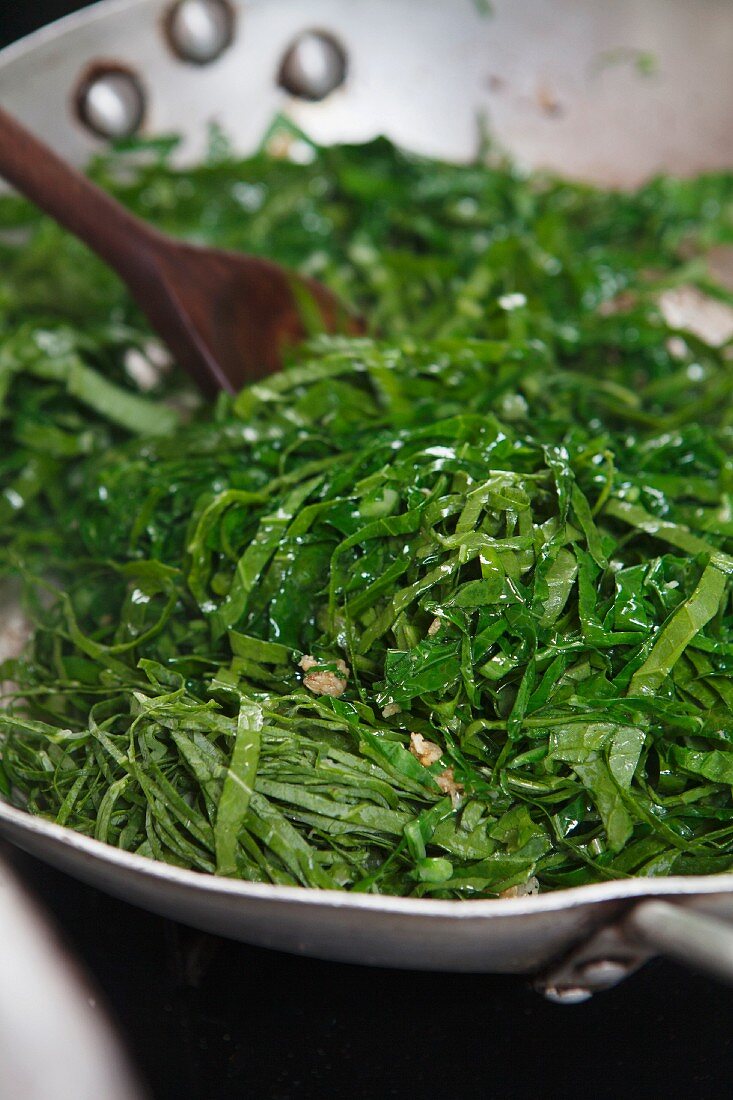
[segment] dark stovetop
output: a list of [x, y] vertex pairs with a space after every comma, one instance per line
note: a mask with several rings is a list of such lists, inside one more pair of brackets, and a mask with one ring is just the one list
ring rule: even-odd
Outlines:
[[[601, 1099], [630, 1095], [696, 1098], [726, 1094], [733, 1072], [733, 992], [668, 963], [654, 962], [622, 986], [576, 1008], [551, 1006], [539, 998], [524, 979], [502, 976], [440, 975], [373, 970], [291, 957], [206, 936], [111, 899], [18, 853], [13, 859], [30, 887], [56, 919], [68, 942], [103, 991], [133, 1057], [156, 1097], [183, 1100], [342, 1098], [510, 1098], [575, 1096]], [[0, 46], [50, 19], [86, 5], [78, 0], [35, 0], [32, 4], [0, 0]]]
[[468, 1100], [572, 1097], [603, 1100], [631, 1095], [695, 1098], [725, 1095], [733, 1073], [733, 991], [655, 960], [624, 985], [575, 1008], [546, 1004], [522, 977], [412, 973], [346, 966], [288, 956], [207, 936], [125, 905], [19, 854], [13, 860], [62, 929], [67, 942], [102, 989], [135, 1061], [157, 1098], [181, 1100], [332, 1100], [464, 1098]]

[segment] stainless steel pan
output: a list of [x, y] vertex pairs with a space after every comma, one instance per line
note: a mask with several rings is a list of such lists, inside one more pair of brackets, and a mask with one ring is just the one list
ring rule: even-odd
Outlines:
[[[733, 164], [733, 66], [733, 8], [727, 0], [495, 0], [491, 15], [482, 15], [475, 0], [307, 0], [108, 0], [32, 36], [0, 54], [0, 100], [68, 156], [81, 163], [108, 136], [137, 131], [182, 133], [182, 156], [193, 159], [201, 152], [208, 122], [217, 121], [243, 152], [255, 146], [276, 110], [284, 110], [319, 141], [362, 140], [381, 132], [418, 151], [463, 160], [474, 154], [482, 116], [495, 137], [523, 163], [612, 184], [629, 185], [661, 170], [687, 174]], [[547, 995], [575, 1002], [618, 981], [656, 951], [665, 951], [733, 979], [733, 875], [615, 882], [511, 900], [454, 902], [388, 898], [243, 883], [188, 872], [126, 854], [0, 803], [0, 833], [31, 853], [117, 896], [204, 929], [258, 944], [339, 960], [413, 968], [536, 973]]]

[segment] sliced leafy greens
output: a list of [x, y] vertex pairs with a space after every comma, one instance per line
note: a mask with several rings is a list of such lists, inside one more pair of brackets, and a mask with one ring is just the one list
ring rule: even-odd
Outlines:
[[472, 166], [452, 166], [410, 156], [382, 140], [364, 146], [308, 147], [306, 165], [271, 152], [305, 139], [280, 122], [259, 154], [237, 162], [215, 134], [210, 158], [197, 169], [174, 169], [165, 140], [99, 158], [90, 170], [97, 180], [162, 228], [193, 240], [266, 254], [322, 279], [371, 320], [370, 336], [311, 340], [284, 372], [205, 408], [174, 369], [141, 391], [134, 368], [160, 356], [143, 321], [116, 280], [78, 244], [15, 197], [0, 198], [0, 576], [21, 581], [36, 631], [23, 655], [2, 665], [0, 790], [27, 809], [116, 846], [185, 867], [263, 882], [453, 898], [494, 896], [538, 879], [543, 890], [632, 875], [712, 873], [733, 868], [733, 416], [731, 350], [667, 325], [657, 303], [663, 290], [687, 284], [728, 303], [703, 261], [707, 249], [733, 240], [733, 175], [654, 180], [633, 195], [607, 192], [519, 170], [492, 155]]

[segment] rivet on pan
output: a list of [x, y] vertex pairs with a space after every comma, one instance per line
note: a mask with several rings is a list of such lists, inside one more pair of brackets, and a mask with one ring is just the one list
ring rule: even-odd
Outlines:
[[165, 17], [164, 26], [169, 43], [173, 51], [180, 59], [194, 64], [205, 65], [215, 60], [226, 50], [233, 40], [234, 32], [234, 12], [228, 0], [178, 0], [169, 10]]
[[590, 988], [595, 990], [611, 988], [623, 980], [629, 972], [629, 966], [620, 960], [608, 959], [601, 959], [588, 962], [580, 971], [580, 975]]
[[311, 30], [303, 33], [289, 47], [282, 60], [278, 76], [278, 84], [292, 95], [310, 101], [320, 101], [345, 82], [348, 64], [345, 51], [339, 42], [327, 32]]
[[145, 93], [137, 76], [130, 70], [120, 65], [99, 63], [91, 68], [82, 79], [76, 94], [76, 106], [78, 115], [86, 127], [98, 136], [108, 139], [116, 139], [132, 136], [139, 130], [145, 114]]
[[543, 992], [546, 999], [554, 1003], [565, 1005], [571, 1005], [583, 1003], [592, 997], [592, 992], [587, 988], [579, 986], [563, 987], [548, 986], [544, 988]]

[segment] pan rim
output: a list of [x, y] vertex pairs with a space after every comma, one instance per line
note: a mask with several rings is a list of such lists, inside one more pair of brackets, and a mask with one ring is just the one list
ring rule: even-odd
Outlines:
[[220, 877], [214, 874], [182, 868], [115, 847], [13, 806], [0, 798], [0, 835], [22, 831], [52, 842], [54, 848], [66, 849], [98, 865], [105, 864], [131, 873], [139, 879], [162, 882], [201, 894], [252, 900], [260, 899], [332, 910], [348, 910], [423, 918], [436, 917], [452, 920], [489, 920], [512, 916], [526, 916], [570, 910], [612, 902], [671, 896], [690, 898], [717, 895], [733, 895], [733, 873], [655, 878], [639, 877], [558, 889], [541, 894], [517, 898], [477, 899], [444, 899], [400, 897], [380, 894], [365, 894], [300, 886], [286, 886]]
[[28, 33], [0, 50], [0, 69], [23, 57], [26, 53], [50, 42], [69, 31], [74, 31], [78, 25], [85, 26], [102, 20], [120, 11], [149, 4], [151, 0], [94, 0], [90, 4], [54, 20]]

